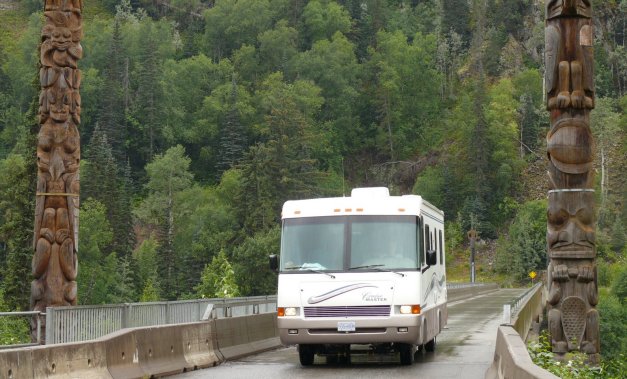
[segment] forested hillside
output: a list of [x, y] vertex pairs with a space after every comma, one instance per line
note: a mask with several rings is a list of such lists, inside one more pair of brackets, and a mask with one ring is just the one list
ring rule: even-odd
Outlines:
[[[463, 256], [466, 233], [473, 222], [485, 242], [480, 274], [511, 282], [524, 280], [528, 271], [545, 269], [546, 150], [544, 139], [549, 121], [543, 102], [544, 0], [214, 0], [84, 0], [84, 58], [78, 63], [83, 73], [81, 138], [82, 142], [79, 272], [79, 303], [86, 304], [184, 298], [267, 294], [275, 292], [276, 276], [267, 267], [267, 254], [278, 252], [280, 208], [285, 199], [343, 195], [358, 186], [388, 186], [394, 194], [418, 193], [446, 212], [450, 278], [464, 280], [468, 270], [455, 259]], [[0, 305], [12, 310], [28, 308], [34, 203], [36, 114], [38, 97], [38, 47], [42, 22], [41, 1], [0, 1]], [[627, 154], [627, 103], [626, 0], [594, 0], [597, 107], [592, 116], [597, 149], [600, 276], [608, 286], [626, 252]]]

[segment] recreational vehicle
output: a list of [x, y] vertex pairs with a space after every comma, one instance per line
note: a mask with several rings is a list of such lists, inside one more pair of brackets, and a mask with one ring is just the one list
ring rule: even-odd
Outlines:
[[365, 348], [375, 352], [399, 353], [401, 364], [411, 364], [416, 350], [424, 348], [429, 352], [435, 349], [436, 337], [447, 323], [447, 303], [443, 212], [417, 195], [391, 196], [387, 188], [355, 188], [349, 197], [328, 198], [288, 201], [283, 206], [280, 257], [270, 257], [271, 266], [278, 269], [277, 321], [281, 342], [286, 345], [297, 345], [301, 365], [313, 365], [315, 355], [334, 357], [342, 356], [350, 359], [351, 347]]

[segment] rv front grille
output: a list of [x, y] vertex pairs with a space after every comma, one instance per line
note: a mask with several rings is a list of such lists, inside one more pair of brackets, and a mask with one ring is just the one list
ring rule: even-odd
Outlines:
[[385, 317], [389, 316], [391, 307], [388, 305], [379, 305], [375, 306], [340, 306], [318, 307], [304, 307], [304, 313], [306, 318], [325, 318], [336, 317], [340, 318], [349, 317]]

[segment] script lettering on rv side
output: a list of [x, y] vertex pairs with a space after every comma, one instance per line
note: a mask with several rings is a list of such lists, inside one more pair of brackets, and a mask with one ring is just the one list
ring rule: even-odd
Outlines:
[[369, 302], [386, 302], [387, 298], [383, 295], [378, 293], [364, 292], [362, 296], [362, 300]]

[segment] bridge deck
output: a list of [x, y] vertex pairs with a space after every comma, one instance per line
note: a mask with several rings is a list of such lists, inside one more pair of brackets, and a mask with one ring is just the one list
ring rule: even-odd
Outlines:
[[503, 304], [515, 298], [525, 291], [518, 289], [502, 289], [485, 295], [449, 304], [449, 315], [448, 328], [439, 336], [435, 353], [416, 353], [414, 366], [399, 366], [397, 356], [389, 355], [366, 355], [354, 354], [351, 358], [351, 363], [326, 364], [324, 358], [317, 357], [314, 366], [304, 368], [300, 366], [295, 347], [283, 348], [223, 364], [213, 368], [178, 375], [171, 378], [253, 378], [257, 379], [296, 378], [365, 378], [412, 378], [416, 377], [482, 379], [493, 360], [497, 328], [501, 323]]

